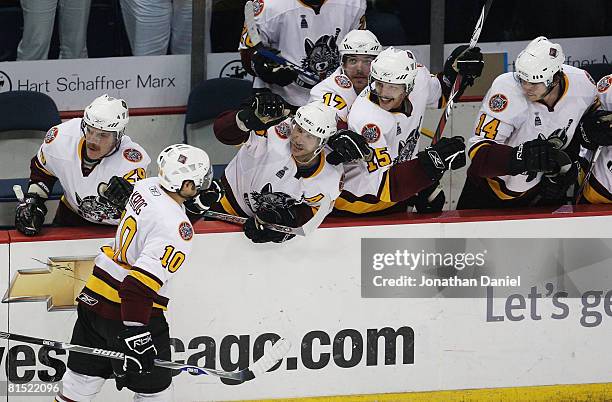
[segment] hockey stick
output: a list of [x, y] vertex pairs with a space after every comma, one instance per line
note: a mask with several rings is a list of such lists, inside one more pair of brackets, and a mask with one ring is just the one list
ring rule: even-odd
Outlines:
[[[208, 210], [210, 211], [205, 212], [204, 216], [215, 219], [231, 223], [243, 225], [247, 220], [248, 218], [217, 212]], [[277, 224], [269, 223], [263, 223], [262, 221], [263, 226], [268, 229], [279, 232], [288, 234], [292, 234], [302, 236], [306, 235], [302, 227], [294, 228], [287, 226]]]
[[14, 192], [16, 197], [20, 203], [23, 203], [24, 201], [24, 194], [22, 189], [20, 185], [16, 184], [14, 185], [13, 186], [13, 190]]
[[[432, 139], [432, 144], [436, 144], [442, 136], [446, 124], [451, 114], [452, 109], [456, 97], [461, 88], [463, 80], [463, 76], [459, 73], [458, 73], [453, 84], [446, 107], [438, 123], [436, 130]], [[476, 26], [469, 43], [468, 49], [474, 48], [477, 43], [481, 33], [485, 19], [494, 0], [486, 0], [481, 11], [480, 16], [476, 24]]]
[[[291, 346], [290, 341], [285, 338], [281, 338], [274, 344], [270, 350], [248, 368], [235, 372], [229, 372], [191, 365], [156, 359], [154, 362], [155, 366], [189, 372], [196, 375], [207, 375], [239, 381], [248, 381], [263, 374], [273, 366], [287, 354]], [[45, 346], [57, 350], [67, 350], [79, 353], [109, 358], [117, 360], [123, 360], [125, 356], [124, 353], [79, 345], [16, 334], [4, 332], [0, 332], [0, 338], [20, 342]]]
[[246, 2], [244, 9], [245, 23], [251, 42], [258, 53], [270, 60], [280, 65], [288, 67], [297, 71], [304, 76], [315, 82], [319, 82], [321, 81], [319, 77], [304, 69], [300, 66], [272, 52], [264, 47], [262, 43], [260, 34], [255, 21], [253, 2], [250, 0]]
[[600, 145], [595, 152], [590, 162], [589, 169], [584, 178], [581, 184], [575, 197], [574, 205], [577, 205], [580, 201], [582, 197], [584, 189], [585, 189], [588, 182], [593, 171], [602, 149]]

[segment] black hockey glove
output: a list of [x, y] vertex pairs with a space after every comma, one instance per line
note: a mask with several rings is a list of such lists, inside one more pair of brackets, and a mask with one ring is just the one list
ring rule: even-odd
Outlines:
[[250, 98], [246, 107], [238, 112], [237, 117], [248, 130], [265, 130], [283, 121], [289, 115], [289, 110], [285, 101], [281, 96], [270, 92], [260, 92]]
[[417, 213], [432, 213], [441, 212], [445, 203], [445, 194], [439, 183], [436, 182], [431, 186], [421, 191], [407, 201], [414, 206]]
[[45, 204], [44, 206], [45, 199], [39, 195], [34, 193], [27, 193], [24, 197], [24, 201], [19, 203], [16, 208], [15, 221], [15, 226], [17, 230], [27, 236], [33, 236], [39, 233], [44, 222], [47, 211]]
[[556, 172], [560, 168], [556, 158], [559, 151], [555, 147], [552, 143], [544, 139], [539, 138], [525, 142], [514, 148], [509, 168], [511, 175], [517, 175], [526, 172]]
[[[286, 65], [281, 65], [262, 55], [259, 51], [254, 51], [252, 58], [252, 68], [260, 79], [267, 83], [282, 86], [286, 86], [292, 83], [298, 76], [298, 72], [290, 66]], [[278, 49], [268, 48], [266, 49], [279, 56], [280, 52]]]
[[254, 217], [250, 217], [244, 224], [243, 229], [246, 236], [255, 243], [265, 243], [269, 242], [282, 243], [295, 237], [295, 235], [278, 232], [264, 227], [262, 223], [273, 223], [293, 227], [298, 227], [297, 223], [296, 214], [292, 207], [287, 208], [268, 209], [258, 211]]
[[368, 161], [372, 159], [373, 151], [363, 136], [351, 130], [340, 130], [328, 139], [328, 144], [333, 150], [326, 158], [327, 162], [333, 165], [337, 165], [357, 160], [364, 160]]
[[152, 372], [154, 365], [154, 360], [157, 354], [156, 348], [153, 342], [152, 336], [147, 326], [125, 326], [125, 329], [118, 334], [115, 341], [115, 346], [119, 352], [123, 352], [125, 356], [123, 362], [119, 362], [120, 364], [114, 366], [114, 371], [117, 376], [123, 376], [128, 373], [139, 374], [146, 374]]
[[579, 166], [579, 162], [573, 162], [568, 170], [564, 173], [560, 173], [556, 175], [544, 175], [539, 185], [539, 193], [542, 199], [541, 204], [563, 204], [567, 199], [567, 194], [568, 190], [572, 185], [577, 183], [578, 178]]
[[594, 150], [600, 146], [608, 146], [612, 145], [612, 112], [597, 110], [582, 117], [577, 129], [580, 134], [581, 144], [586, 149]]
[[444, 64], [444, 80], [447, 85], [452, 86], [458, 73], [460, 73], [463, 77], [463, 86], [472, 86], [476, 78], [480, 77], [484, 66], [483, 56], [479, 47], [475, 47], [470, 50], [467, 45], [461, 45], [454, 49]]
[[223, 188], [217, 179], [213, 179], [209, 188], [200, 191], [197, 196], [184, 202], [184, 205], [187, 211], [195, 215], [202, 215], [210, 209], [212, 205], [220, 201], [224, 194]]
[[417, 154], [418, 160], [432, 181], [439, 181], [445, 171], [449, 169], [456, 170], [466, 166], [465, 146], [463, 138], [459, 136], [450, 138], [442, 137], [437, 143], [426, 148]]
[[104, 191], [101, 195], [109, 201], [112, 205], [116, 206], [119, 210], [124, 210], [127, 202], [133, 191], [133, 185], [129, 181], [122, 177], [114, 176], [109, 180], [108, 185]]

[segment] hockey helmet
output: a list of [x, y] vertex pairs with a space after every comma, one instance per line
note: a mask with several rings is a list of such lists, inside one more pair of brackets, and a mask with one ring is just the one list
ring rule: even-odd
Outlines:
[[352, 30], [345, 35], [339, 47], [339, 52], [342, 58], [346, 55], [371, 55], [376, 56], [382, 51], [382, 47], [376, 36], [370, 30]]
[[95, 99], [90, 105], [85, 108], [82, 122], [87, 125], [97, 129], [116, 133], [118, 142], [123, 135], [129, 120], [129, 111], [126, 102], [122, 99], [113, 98], [105, 94]]
[[553, 77], [557, 72], [562, 70], [562, 66], [564, 59], [564, 55], [560, 45], [550, 42], [545, 36], [540, 36], [529, 43], [528, 45], [518, 56], [515, 64], [516, 76], [522, 80], [532, 83], [544, 83], [546, 87], [550, 87], [553, 81]]
[[371, 65], [370, 78], [370, 85], [372, 85], [374, 80], [392, 84], [405, 84], [407, 93], [411, 92], [414, 87], [415, 80], [417, 75], [417, 64], [411, 52], [404, 50], [397, 49], [390, 47], [381, 52], [374, 60]]
[[159, 170], [158, 175], [162, 187], [168, 191], [177, 192], [181, 189], [184, 181], [189, 180], [193, 181], [198, 191], [209, 187], [212, 181], [212, 177], [213, 171], [211, 166], [209, 157], [204, 150], [185, 144], [175, 144], [164, 149], [159, 155], [157, 161]]

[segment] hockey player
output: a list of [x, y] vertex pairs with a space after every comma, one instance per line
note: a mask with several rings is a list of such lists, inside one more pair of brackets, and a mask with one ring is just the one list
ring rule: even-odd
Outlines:
[[[580, 154], [584, 157], [581, 161], [586, 175], [593, 163], [591, 174], [584, 185], [583, 192], [580, 198], [581, 202], [595, 204], [606, 203], [612, 203], [612, 88], [612, 74], [602, 77], [597, 85], [598, 96], [603, 110], [597, 110], [585, 115], [578, 130], [581, 135], [581, 144], [583, 148]], [[593, 159], [599, 147], [600, 149], [597, 159]]]
[[420, 213], [440, 211], [444, 203], [444, 193], [437, 189], [438, 182], [446, 170], [462, 168], [465, 164], [464, 145], [461, 137], [443, 138], [437, 143], [418, 153], [421, 124], [426, 106], [442, 106], [457, 73], [453, 65], [462, 73], [467, 84], [471, 84], [481, 73], [483, 67], [482, 56], [478, 48], [470, 49], [463, 45], [453, 51], [445, 65], [445, 72], [433, 77], [424, 66], [418, 65], [411, 52], [390, 47], [381, 52], [371, 64], [370, 84], [355, 101], [349, 113], [348, 120], [349, 129], [361, 134], [374, 150], [374, 158], [369, 162], [359, 161], [345, 165], [346, 176], [344, 190], [334, 206], [339, 213], [364, 214], [405, 207], [397, 204], [410, 199]]
[[472, 161], [467, 173], [467, 178], [458, 203], [457, 209], [518, 207], [541, 205], [562, 204], [568, 187], [576, 180], [578, 168], [571, 162], [577, 160], [579, 142], [574, 135], [576, 127], [584, 113], [591, 108], [596, 107], [596, 87], [590, 76], [583, 70], [563, 64], [564, 56], [561, 46], [543, 37], [537, 37], [517, 56], [515, 72], [503, 74], [496, 78], [484, 99], [477, 118], [474, 132], [468, 143], [470, 157]]
[[325, 156], [330, 151], [326, 146], [327, 141], [337, 130], [336, 110], [318, 101], [299, 107], [293, 119], [287, 118], [286, 104], [279, 95], [264, 92], [256, 95], [249, 106], [239, 111], [229, 111], [219, 116], [214, 124], [215, 136], [226, 145], [243, 145], [235, 158], [229, 163], [222, 178], [226, 193], [220, 204], [215, 207], [220, 211], [238, 216], [250, 217], [244, 226], [245, 235], [255, 243], [286, 241], [293, 236], [263, 228], [259, 222], [275, 223], [293, 227], [303, 226], [307, 223], [316, 227], [330, 211], [340, 191], [343, 168], [326, 163]]
[[282, 96], [294, 109], [307, 103], [310, 89], [319, 81], [333, 73], [339, 65], [338, 44], [350, 30], [365, 27], [366, 0], [255, 0], [253, 3], [256, 22], [263, 44], [289, 61], [298, 65], [306, 71], [319, 79], [313, 80], [291, 68], [276, 64], [255, 51], [246, 27], [244, 27], [239, 48], [243, 65], [246, 71], [255, 76], [254, 87], [255, 91], [267, 88], [273, 92]]
[[171, 360], [169, 330], [163, 311], [168, 307], [168, 284], [189, 257], [194, 231], [185, 213], [183, 202], [196, 198], [204, 208], [202, 197], [211, 184], [212, 172], [208, 155], [202, 150], [189, 145], [177, 144], [163, 150], [157, 160], [159, 171], [158, 176], [137, 182], [128, 201], [113, 243], [103, 247], [95, 260], [94, 269], [78, 299], [78, 316], [70, 342], [95, 348], [112, 349], [126, 354], [123, 362], [106, 358], [70, 352], [60, 394], [56, 396], [56, 401], [90, 401], [100, 390], [106, 380], [115, 375], [117, 388], [126, 387], [136, 393], [134, 400], [161, 401], [172, 400], [172, 370], [154, 367], [154, 358]]
[[97, 98], [85, 109], [83, 118], [75, 118], [49, 129], [38, 152], [32, 159], [29, 186], [24, 200], [16, 207], [15, 226], [22, 233], [29, 236], [39, 233], [47, 212], [45, 202], [55, 182], [59, 180], [64, 190], [53, 224], [66, 226], [94, 224], [117, 225], [127, 199], [131, 193], [133, 183], [144, 178], [150, 159], [144, 149], [124, 134], [129, 118], [128, 107], [124, 100], [103, 95]]

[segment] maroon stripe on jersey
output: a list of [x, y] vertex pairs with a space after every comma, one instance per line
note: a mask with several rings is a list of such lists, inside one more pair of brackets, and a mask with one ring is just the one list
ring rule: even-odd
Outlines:
[[107, 284], [116, 290], [120, 290], [119, 289], [121, 285], [121, 281], [118, 280], [113, 277], [108, 273], [101, 268], [95, 265], [92, 274], [93, 275]]
[[498, 183], [501, 192], [508, 196], [515, 198], [517, 198], [522, 196], [526, 193], [524, 192], [518, 192], [510, 190], [507, 188], [504, 181], [497, 177], [492, 177], [494, 178], [489, 178], [489, 180], [492, 180]]
[[132, 270], [139, 272], [153, 280], [157, 283], [158, 283], [160, 287], [164, 285], [164, 283], [161, 279], [157, 278], [154, 274], [150, 272], [135, 266], [131, 268], [133, 269]]
[[[245, 211], [244, 212], [236, 200], [235, 196], [228, 181], [227, 180], [225, 174], [221, 178], [222, 185], [225, 190], [225, 196], [227, 200], [231, 206], [238, 215], [242, 217], [250, 217]], [[223, 211], [228, 213], [231, 211]]]
[[41, 165], [36, 154], [31, 160], [30, 169], [30, 182], [43, 182], [48, 188], [50, 192], [58, 178], [54, 176], [49, 175], [47, 171], [43, 170], [44, 169]]
[[418, 159], [412, 159], [401, 163], [392, 165], [390, 169], [384, 173], [378, 196], [382, 193], [387, 182], [387, 174], [389, 185], [389, 194], [391, 201], [396, 202], [406, 200], [420, 191], [431, 186], [433, 182], [421, 165]]
[[469, 155], [477, 146], [481, 146], [472, 156], [471, 164], [467, 172], [468, 175], [479, 177], [488, 177], [493, 178], [497, 176], [501, 176], [510, 174], [510, 161], [514, 151], [512, 147], [505, 145], [499, 144], [493, 141], [484, 141], [478, 143], [471, 147], [468, 153]]
[[138, 323], [148, 324], [151, 316], [153, 301], [156, 293], [133, 277], [127, 276], [124, 280], [119, 291], [119, 295], [121, 299], [121, 319], [125, 321], [140, 322]]
[[216, 137], [221, 143], [228, 145], [239, 145], [247, 141], [251, 131], [243, 131], [237, 126], [236, 117], [237, 111], [227, 111], [220, 114], [215, 120], [213, 124], [213, 130]]
[[[89, 296], [89, 303], [84, 302], [83, 300], [77, 299], [80, 305], [94, 312], [104, 318], [118, 321], [122, 320], [121, 311], [121, 304], [110, 301], [103, 296], [87, 288], [85, 288], [81, 291]], [[153, 308], [149, 316], [153, 317], [163, 316], [163, 310], [158, 308]]]

